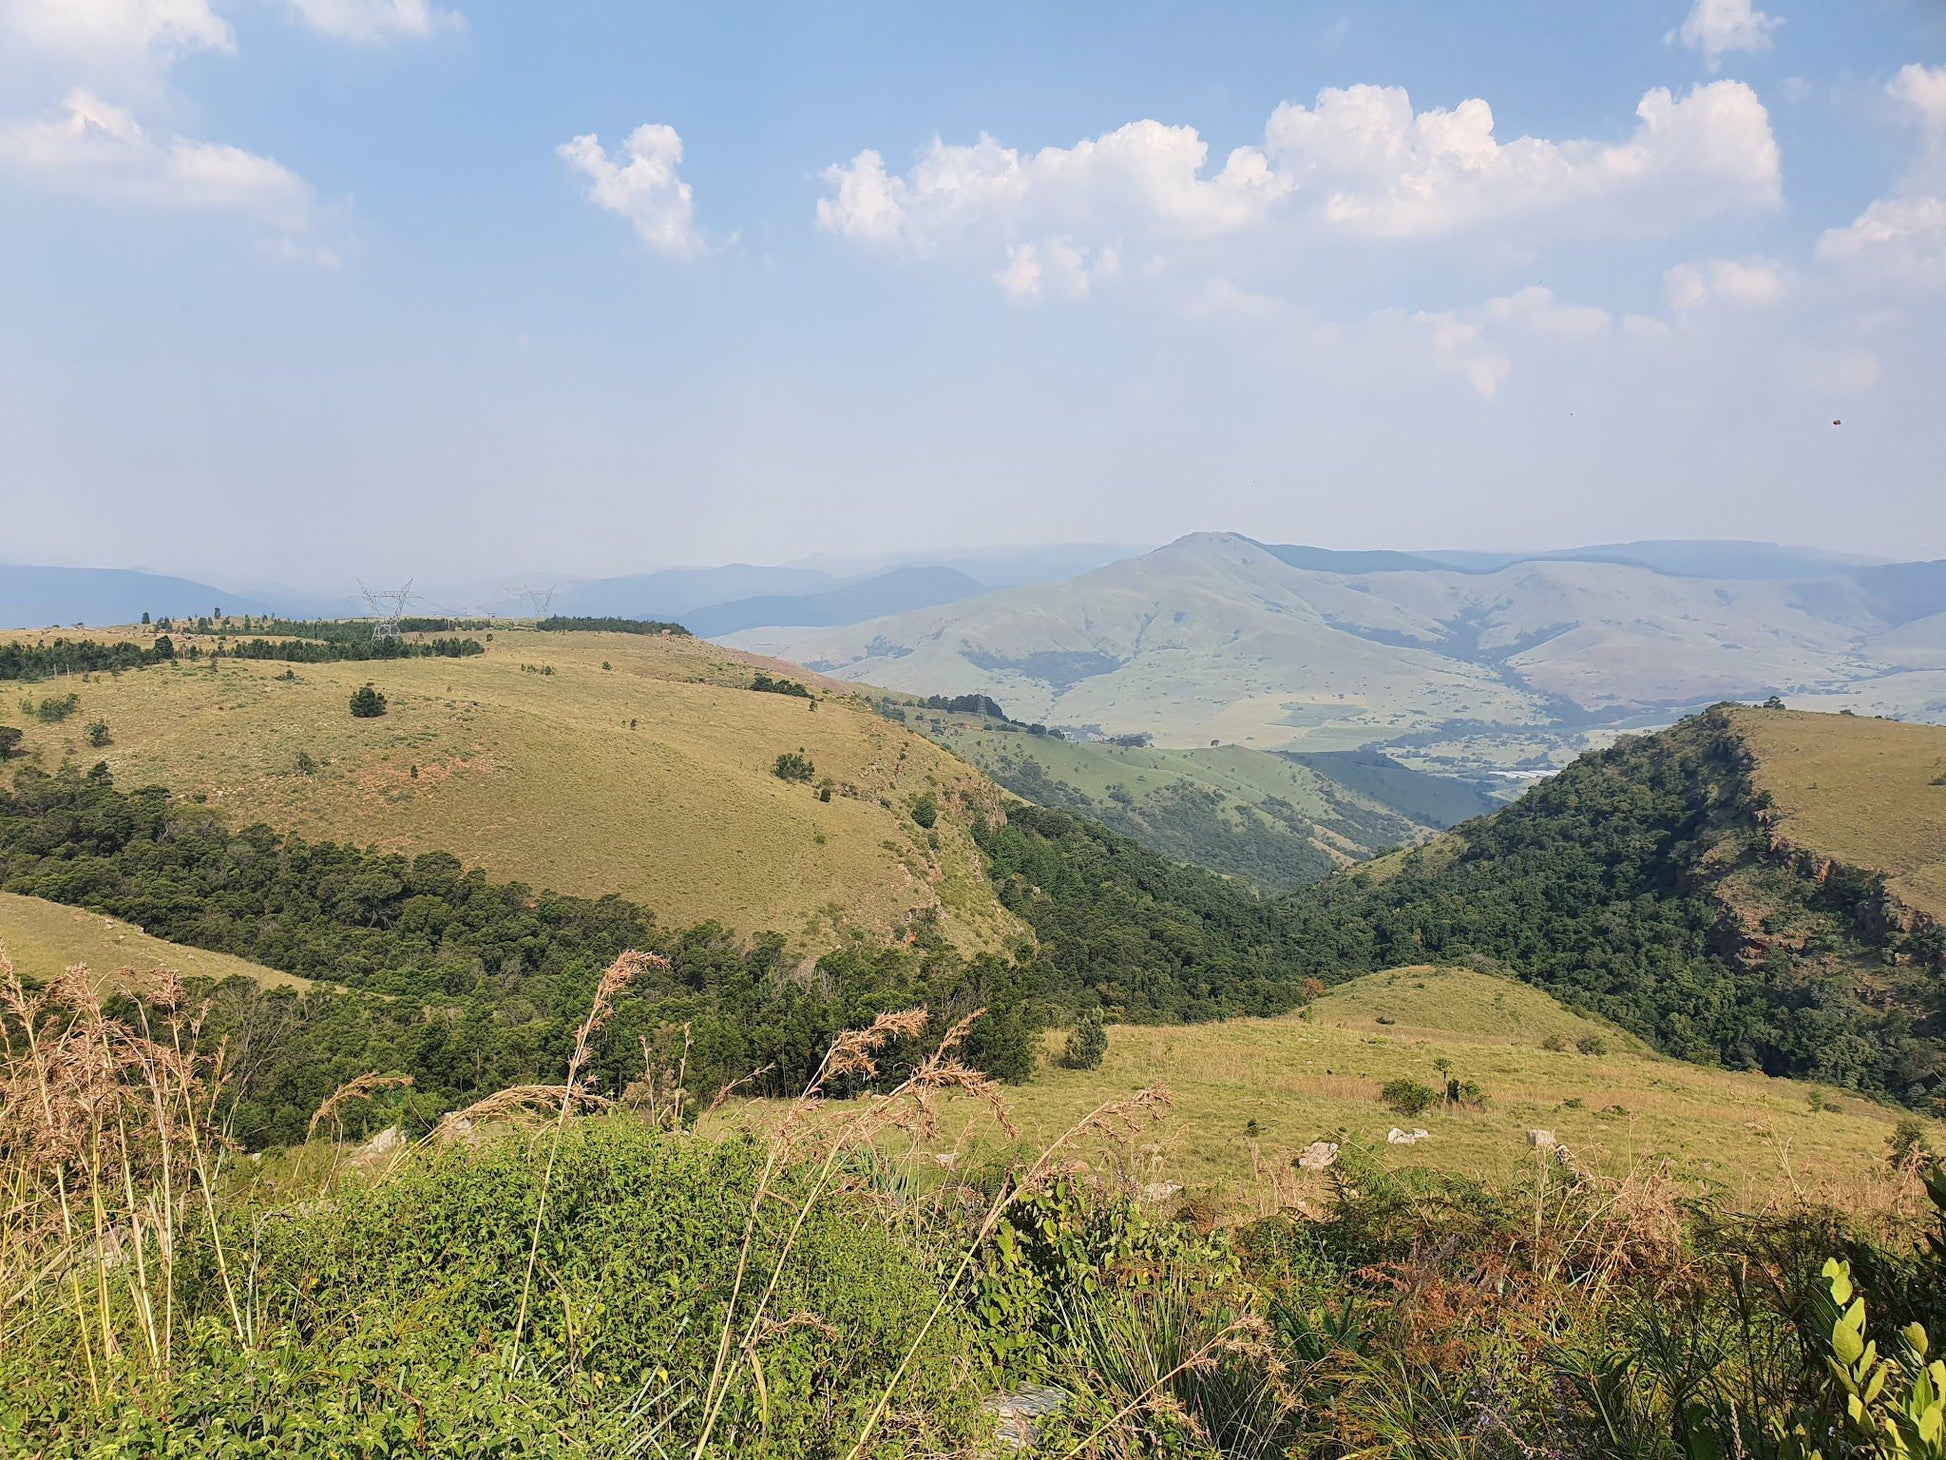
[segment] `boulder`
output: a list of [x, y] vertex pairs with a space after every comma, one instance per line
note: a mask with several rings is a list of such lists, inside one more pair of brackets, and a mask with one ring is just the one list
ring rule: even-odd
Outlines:
[[1320, 1140], [1314, 1142], [1298, 1154], [1295, 1164], [1300, 1170], [1324, 1170], [1335, 1164], [1339, 1151], [1338, 1143]]

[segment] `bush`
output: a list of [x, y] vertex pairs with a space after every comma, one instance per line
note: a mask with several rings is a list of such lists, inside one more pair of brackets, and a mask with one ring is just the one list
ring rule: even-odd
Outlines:
[[1576, 1043], [1576, 1048], [1583, 1056], [1596, 1057], [1604, 1055], [1608, 1052], [1606, 1041], [1600, 1036], [1592, 1033], [1582, 1036]]
[[779, 755], [773, 765], [773, 773], [777, 778], [790, 782], [809, 783], [815, 776], [815, 766], [811, 759], [806, 756], [801, 749], [793, 752], [788, 751]]
[[300, 774], [308, 776], [316, 773], [318, 765], [314, 758], [306, 751], [300, 749], [295, 760], [295, 769]]
[[1069, 1068], [1085, 1070], [1099, 1068], [1109, 1045], [1104, 1025], [1097, 1013], [1084, 1014], [1068, 1035], [1061, 1062]]
[[931, 792], [923, 793], [915, 800], [911, 812], [912, 819], [921, 828], [930, 830], [935, 826], [939, 812], [937, 799]]
[[1541, 1048], [1550, 1052], [1564, 1052], [1568, 1047], [1565, 1036], [1557, 1032], [1548, 1034], [1543, 1040]]
[[1439, 1091], [1411, 1077], [1401, 1077], [1388, 1082], [1381, 1088], [1382, 1101], [1400, 1115], [1415, 1116], [1424, 1112], [1440, 1099]]
[[73, 692], [63, 697], [49, 697], [41, 700], [36, 711], [38, 718], [45, 723], [54, 723], [65, 721], [79, 708], [79, 696]]
[[369, 683], [354, 690], [350, 698], [350, 714], [356, 718], [376, 718], [387, 713], [388, 704], [385, 696]]
[[111, 742], [110, 728], [105, 720], [97, 720], [89, 725], [86, 732], [89, 746], [98, 748], [108, 746]]
[[4, 760], [14, 754], [23, 740], [24, 732], [17, 727], [7, 726], [0, 726], [0, 760]]

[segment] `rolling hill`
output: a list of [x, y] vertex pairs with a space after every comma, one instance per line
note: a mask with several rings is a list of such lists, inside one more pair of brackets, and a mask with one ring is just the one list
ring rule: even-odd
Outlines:
[[[841, 945], [851, 933], [899, 934], [920, 917], [937, 917], [949, 939], [970, 949], [1010, 946], [1022, 930], [998, 905], [967, 827], [1003, 793], [971, 768], [842, 691], [813, 700], [749, 689], [758, 669], [804, 677], [801, 672], [698, 641], [619, 634], [546, 633], [500, 627], [475, 658], [302, 664], [186, 657], [201, 641], [178, 634], [176, 663], [132, 672], [16, 687], [29, 705], [71, 686], [79, 705], [70, 718], [48, 725], [9, 700], [0, 716], [23, 723], [29, 764], [106, 763], [118, 786], [160, 785], [221, 812], [233, 827], [260, 821], [278, 831], [412, 852], [448, 851], [498, 877], [577, 895], [623, 894], [674, 926], [715, 919], [745, 934], [773, 928], [808, 950]], [[383, 718], [356, 720], [346, 710], [352, 689], [374, 681], [390, 701]], [[801, 750], [816, 767], [812, 783], [785, 782], [772, 772], [779, 754]], [[943, 808], [931, 833], [915, 824], [909, 808], [927, 790]], [[108, 745], [91, 747], [83, 727], [99, 719], [111, 727]], [[821, 802], [817, 784], [829, 778], [834, 794]]]
[[[1787, 694], [1806, 707], [1923, 717], [1946, 715], [1946, 583], [1937, 564], [1826, 565], [1820, 577], [1747, 576], [1760, 568], [1816, 568], [1806, 556], [1642, 553], [1643, 561], [1551, 556], [1459, 569], [1425, 555], [1345, 554], [1266, 546], [1233, 534], [1199, 534], [1063, 583], [1017, 588], [846, 627], [748, 630], [729, 641], [841, 676], [921, 694], [988, 693], [1021, 718], [1087, 731], [1152, 733], [1165, 746], [1205, 745], [1212, 739], [1264, 749], [1327, 751], [1378, 745], [1423, 768], [1530, 773], [1555, 767], [1620, 730], [1652, 726], [1719, 699]], [[1720, 579], [1659, 570], [1687, 565], [1720, 568]]]

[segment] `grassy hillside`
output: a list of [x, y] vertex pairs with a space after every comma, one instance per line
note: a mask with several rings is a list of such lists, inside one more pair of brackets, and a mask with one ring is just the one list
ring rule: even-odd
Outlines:
[[217, 981], [241, 975], [263, 986], [306, 987], [307, 981], [228, 954], [189, 947], [151, 936], [120, 920], [38, 898], [0, 892], [0, 947], [24, 979], [45, 983], [73, 964], [86, 964], [96, 977], [97, 987], [112, 986], [119, 969], [169, 968], [186, 977]]
[[1757, 760], [1752, 783], [1772, 799], [1775, 830], [1784, 841], [1844, 865], [1884, 874], [1893, 897], [1934, 919], [1946, 919], [1946, 728], [1842, 716], [1751, 710], [1735, 714], [1736, 729]]
[[[119, 786], [161, 785], [220, 810], [235, 828], [260, 820], [277, 830], [410, 852], [447, 851], [500, 877], [577, 895], [623, 894], [675, 925], [713, 918], [746, 932], [775, 928], [808, 947], [835, 946], [851, 931], [883, 936], [935, 913], [948, 937], [968, 948], [1008, 946], [1021, 930], [996, 904], [967, 827], [999, 794], [986, 779], [930, 743], [846, 698], [807, 699], [748, 690], [756, 669], [779, 667], [701, 642], [614, 634], [548, 633], [501, 627], [476, 658], [306, 664], [205, 659], [110, 676], [9, 686], [0, 719], [22, 726], [29, 764], [107, 763]], [[346, 709], [351, 690], [370, 680], [389, 698], [383, 718], [355, 720]], [[801, 749], [816, 767], [812, 783], [786, 782], [771, 773], [778, 754]], [[51, 725], [37, 718], [38, 700], [72, 690], [79, 706]], [[914, 823], [909, 808], [926, 791], [942, 806], [932, 834]], [[85, 727], [100, 719], [111, 727], [108, 745], [90, 746]], [[835, 793], [821, 802], [816, 786], [829, 777]], [[198, 642], [178, 634], [180, 656]]]
[[[1029, 734], [989, 716], [945, 711], [887, 697], [880, 705], [1022, 798], [1089, 817], [1170, 858], [1246, 879], [1265, 890], [1289, 890], [1383, 849], [1415, 841], [1492, 805], [1476, 788], [1354, 753], [1321, 758], [1329, 769], [1237, 745], [1185, 748], [1122, 745]], [[1433, 820], [1428, 812], [1462, 807], [1463, 813]]]
[[[1252, 1203], [1265, 1199], [1266, 1177], [1299, 1191], [1288, 1164], [1296, 1152], [1318, 1137], [1362, 1143], [1390, 1167], [1418, 1166], [1491, 1179], [1510, 1178], [1534, 1166], [1526, 1129], [1550, 1129], [1585, 1164], [1611, 1177], [1663, 1163], [1691, 1188], [1712, 1188], [1731, 1204], [1750, 1210], [1780, 1199], [1792, 1184], [1833, 1195], [1886, 1176], [1886, 1139], [1901, 1113], [1853, 1094], [1755, 1074], [1714, 1070], [1656, 1055], [1616, 1027], [1581, 1015], [1518, 981], [1467, 970], [1408, 967], [1368, 975], [1330, 990], [1299, 1015], [1179, 1027], [1113, 1026], [1103, 1066], [1086, 1072], [1051, 1064], [1009, 1098], [1027, 1144], [1038, 1146], [1114, 1095], [1157, 1080], [1169, 1087], [1175, 1110], [1148, 1145], [1124, 1152], [1138, 1181], [1174, 1181]], [[1483, 1108], [1441, 1108], [1407, 1119], [1381, 1101], [1381, 1086], [1402, 1076], [1438, 1087], [1440, 1058], [1451, 1062], [1453, 1077], [1477, 1082], [1487, 1097]], [[1385, 1135], [1393, 1126], [1427, 1129], [1430, 1138], [1413, 1146], [1388, 1146]], [[1583, 1054], [1575, 1046], [1589, 1037], [1602, 1041], [1601, 1053]]]

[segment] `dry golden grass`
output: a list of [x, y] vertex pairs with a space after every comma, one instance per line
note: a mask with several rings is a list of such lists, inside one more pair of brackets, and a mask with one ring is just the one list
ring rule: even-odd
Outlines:
[[[1175, 1113], [1157, 1134], [1121, 1152], [1122, 1174], [1132, 1183], [1177, 1182], [1250, 1215], [1278, 1195], [1302, 1200], [1306, 1181], [1291, 1181], [1290, 1158], [1316, 1138], [1364, 1142], [1388, 1165], [1414, 1164], [1494, 1179], [1508, 1178], [1535, 1160], [1525, 1130], [1551, 1129], [1585, 1167], [1611, 1176], [1664, 1163], [1689, 1190], [1713, 1190], [1734, 1208], [1756, 1209], [1796, 1192], [1839, 1197], [1851, 1205], [1882, 1204], [1893, 1182], [1885, 1142], [1901, 1113], [1848, 1092], [1818, 1091], [1839, 1109], [1813, 1110], [1811, 1085], [1685, 1064], [1648, 1053], [1631, 1037], [1576, 1014], [1525, 984], [1469, 971], [1408, 968], [1368, 976], [1333, 990], [1300, 1016], [1188, 1026], [1111, 1028], [1107, 1058], [1097, 1071], [1072, 1071], [1050, 1061], [1029, 1085], [1008, 1092], [1009, 1106], [1029, 1149], [1042, 1144], [1108, 1095], [1160, 1082], [1171, 1092]], [[1451, 1060], [1453, 1076], [1479, 1082], [1489, 1097], [1484, 1110], [1434, 1110], [1407, 1120], [1378, 1098], [1383, 1083], [1402, 1076], [1440, 1085], [1439, 1058]], [[1394, 1125], [1431, 1133], [1417, 1146], [1387, 1146], [1386, 1134]], [[1605, 1041], [1607, 1054], [1583, 1056], [1574, 1043], [1589, 1034]], [[1543, 1048], [1549, 1035], [1560, 1035], [1565, 1051]]]
[[[849, 699], [806, 700], [747, 690], [754, 668], [780, 666], [697, 641], [497, 628], [484, 657], [292, 666], [225, 660], [218, 671], [188, 664], [17, 689], [23, 695], [75, 690], [80, 712], [55, 726], [27, 719], [25, 750], [47, 768], [105, 760], [123, 788], [158, 783], [219, 808], [236, 827], [260, 820], [279, 830], [410, 851], [449, 850], [494, 875], [577, 895], [623, 894], [677, 926], [714, 918], [744, 933], [774, 927], [809, 948], [835, 946], [852, 930], [881, 935], [903, 929], [912, 913], [936, 907], [947, 935], [969, 949], [1007, 946], [1025, 931], [996, 901], [968, 832], [972, 804], [995, 805], [998, 789], [963, 762]], [[778, 753], [800, 748], [848, 793], [821, 804], [813, 786], [783, 782], [771, 773]], [[351, 690], [370, 679], [389, 697], [388, 715], [354, 720], [346, 707]], [[911, 799], [929, 789], [942, 801], [937, 848], [908, 815]], [[83, 729], [99, 717], [111, 725], [112, 744], [90, 748]], [[15, 697], [0, 718], [22, 720]], [[318, 769], [299, 773], [300, 752]]]
[[1861, 717], [1747, 709], [1735, 712], [1736, 729], [1758, 757], [1755, 785], [1771, 794], [1779, 817], [1778, 829], [1788, 842], [1853, 867], [1884, 872], [1894, 893], [1918, 910], [1946, 919], [1946, 727], [1911, 724]]
[[217, 980], [239, 975], [270, 985], [308, 986], [306, 980], [232, 956], [190, 948], [148, 935], [130, 924], [85, 910], [0, 891], [0, 945], [25, 979], [46, 984], [72, 965], [84, 964], [93, 969], [97, 993], [119, 985], [123, 969], [172, 968], [187, 977]]

